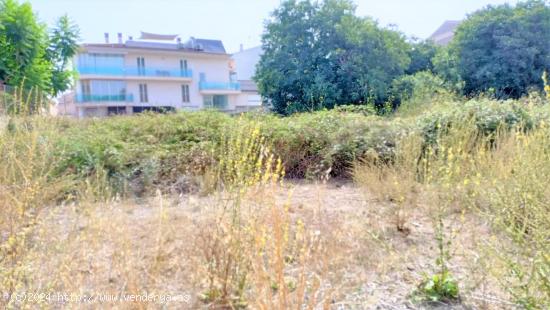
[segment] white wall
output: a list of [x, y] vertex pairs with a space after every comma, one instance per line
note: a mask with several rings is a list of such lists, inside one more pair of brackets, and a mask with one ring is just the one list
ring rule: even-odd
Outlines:
[[[182, 105], [182, 100], [181, 87], [182, 83], [170, 81], [149, 81], [146, 80], [142, 81], [127, 81], [127, 92], [133, 95], [133, 105], [138, 106], [172, 106], [180, 109]], [[139, 84], [143, 83], [147, 85], [148, 99], [148, 103], [140, 103], [140, 97]]]
[[235, 108], [252, 107], [260, 107], [262, 103], [262, 100], [260, 95], [256, 93], [244, 92], [237, 96], [236, 97], [235, 104]]
[[252, 80], [252, 78], [255, 74], [256, 65], [259, 63], [261, 56], [263, 52], [261, 46], [247, 49], [237, 53], [233, 54], [232, 58], [234, 59], [236, 68], [237, 76], [237, 80]]
[[99, 106], [101, 107], [78, 107], [78, 116], [79, 118], [90, 117], [106, 117], [108, 114], [108, 108], [103, 106]]

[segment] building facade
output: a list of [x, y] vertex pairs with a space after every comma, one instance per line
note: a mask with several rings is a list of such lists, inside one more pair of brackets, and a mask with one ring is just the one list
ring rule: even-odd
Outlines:
[[241, 90], [249, 105], [256, 105], [261, 104], [265, 101], [259, 93], [257, 85], [253, 79], [256, 72], [257, 66], [263, 53], [262, 47], [260, 46], [247, 49], [243, 49], [242, 44], [240, 51], [233, 54], [232, 57], [234, 64], [234, 70], [237, 80], [241, 86]]
[[244, 112], [259, 107], [259, 103], [249, 101], [247, 94], [243, 92], [232, 67], [231, 55], [227, 54], [221, 41], [192, 38], [184, 43], [175, 35], [163, 35], [143, 33], [139, 39], [128, 38], [124, 43], [119, 33], [117, 43], [109, 43], [108, 33], [103, 44], [83, 44], [74, 60], [75, 68], [78, 73], [78, 79], [75, 86], [74, 97], [75, 112], [78, 117], [88, 117], [138, 113], [145, 111], [161, 111], [184, 110], [193, 111], [208, 108], [229, 112]]

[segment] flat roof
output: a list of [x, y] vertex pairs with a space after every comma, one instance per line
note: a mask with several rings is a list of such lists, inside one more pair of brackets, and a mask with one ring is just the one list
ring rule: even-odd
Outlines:
[[128, 40], [124, 43], [92, 43], [82, 44], [81, 47], [86, 48], [91, 48], [95, 47], [102, 48], [121, 48], [158, 50], [169, 51], [176, 51], [214, 54], [227, 55], [224, 45], [221, 40], [199, 39], [192, 38], [184, 43], [180, 42], [169, 42], [157, 40]]

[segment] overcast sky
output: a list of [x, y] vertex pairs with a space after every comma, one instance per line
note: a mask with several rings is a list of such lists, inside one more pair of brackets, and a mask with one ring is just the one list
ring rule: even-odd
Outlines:
[[[58, 16], [67, 13], [80, 27], [83, 42], [103, 42], [103, 32], [109, 32], [112, 39], [116, 39], [116, 33], [122, 32], [126, 38], [129, 34], [138, 37], [141, 31], [170, 34], [178, 34], [185, 38], [192, 36], [199, 38], [214, 39], [221, 39], [229, 52], [237, 51], [241, 42], [246, 48], [259, 45], [265, 20], [279, 4], [281, 0], [30, 0], [34, 10], [39, 14], [40, 19], [51, 25]], [[358, 16], [370, 16], [378, 20], [381, 25], [396, 24], [399, 30], [410, 36], [425, 38], [431, 35], [443, 21], [450, 19], [462, 19], [468, 14], [488, 4], [516, 3], [516, 0], [355, 0]]]

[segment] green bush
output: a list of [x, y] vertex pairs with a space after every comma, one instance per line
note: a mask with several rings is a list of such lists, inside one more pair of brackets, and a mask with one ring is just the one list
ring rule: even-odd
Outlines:
[[455, 104], [444, 109], [437, 109], [434, 111], [426, 113], [418, 119], [417, 127], [423, 132], [425, 139], [428, 143], [434, 143], [440, 130], [446, 130], [455, 124], [469, 121], [473, 121], [481, 133], [486, 136], [493, 135], [497, 133], [499, 129], [505, 130], [520, 126], [528, 130], [545, 118], [541, 111], [536, 112], [533, 108], [519, 103], [515, 101], [506, 101], [502, 102], [482, 98], [469, 101], [465, 103]]
[[392, 82], [392, 96], [402, 102], [416, 98], [426, 99], [438, 94], [448, 94], [451, 92], [446, 89], [445, 82], [439, 77], [434, 75], [428, 71], [416, 72], [414, 75], [406, 75], [399, 78]]
[[[183, 113], [164, 115], [149, 114], [145, 115], [73, 122], [64, 128], [58, 139], [58, 173], [69, 171], [82, 179], [94, 174], [97, 169], [104, 170], [116, 191], [125, 193], [130, 185], [132, 192], [145, 192], [146, 188], [153, 189], [161, 185], [167, 187], [183, 176], [201, 176], [215, 160], [213, 152], [218, 145], [223, 132], [234, 130], [237, 123], [236, 119], [223, 114], [209, 111], [196, 113]], [[353, 112], [327, 111], [300, 114], [285, 118], [267, 114], [252, 114], [241, 117], [246, 120], [260, 123], [262, 133], [284, 163], [287, 176], [297, 178], [347, 177], [352, 163], [373, 151], [382, 158], [391, 158], [397, 137], [405, 131], [404, 123], [373, 116], [364, 116], [370, 109], [359, 108]]]
[[372, 105], [367, 105], [369, 104], [365, 105], [341, 105], [334, 108], [335, 111], [343, 113], [355, 113], [362, 114], [365, 116], [376, 115], [377, 113], [376, 108]]
[[[78, 182], [99, 175], [105, 178], [114, 193], [147, 194], [156, 189], [185, 191], [201, 182], [201, 178], [217, 160], [215, 154], [225, 133], [234, 131], [239, 122], [235, 117], [212, 111], [194, 113], [154, 114], [144, 114], [139, 116], [84, 120], [48, 119], [44, 123], [32, 118], [14, 118], [2, 126], [8, 130], [16, 130], [23, 122], [28, 126], [35, 126], [43, 137], [55, 145], [55, 176], [70, 175]], [[403, 118], [371, 115], [371, 107], [344, 106], [336, 110], [297, 114], [289, 117], [282, 117], [270, 114], [251, 113], [240, 117], [242, 121], [258, 123], [262, 134], [271, 145], [274, 152], [283, 161], [287, 177], [295, 178], [348, 178], [354, 161], [375, 158], [388, 161], [393, 158], [396, 141], [412, 130], [421, 131], [427, 143], [435, 143], [438, 133], [456, 123], [474, 119], [479, 129], [486, 135], [494, 134], [502, 127], [511, 128], [520, 124], [527, 129], [542, 121], [550, 119], [547, 106], [532, 107], [515, 101], [498, 102], [487, 99], [477, 99], [466, 103], [438, 104], [427, 113]], [[50, 124], [46, 131], [39, 128], [43, 123]]]
[[422, 114], [436, 106], [440, 106], [445, 102], [457, 101], [456, 95], [456, 90], [451, 89], [444, 80], [428, 71], [424, 71], [411, 75], [403, 76], [393, 81], [391, 91], [391, 96], [394, 100], [394, 104], [399, 106], [398, 111], [399, 115], [406, 116], [413, 116]]
[[210, 154], [215, 142], [223, 128], [232, 119], [228, 116], [220, 113], [201, 112], [160, 115], [156, 113], [130, 117], [119, 117], [96, 120], [89, 120], [68, 129], [59, 142], [60, 158], [59, 171], [72, 171], [77, 175], [83, 177], [91, 174], [99, 167], [105, 170], [117, 191], [123, 192], [128, 185], [133, 182], [149, 184], [169, 184], [181, 175], [200, 174], [212, 161]]
[[368, 152], [374, 152], [383, 158], [392, 157], [396, 139], [405, 129], [401, 122], [394, 122], [375, 116], [366, 117], [360, 114], [352, 113], [340, 113], [336, 111], [323, 111], [321, 112], [300, 114], [286, 118], [270, 117], [264, 123], [263, 132], [274, 145], [274, 149], [277, 155], [281, 157], [285, 165], [287, 175], [294, 178], [347, 177], [352, 164], [356, 160], [363, 158]]

